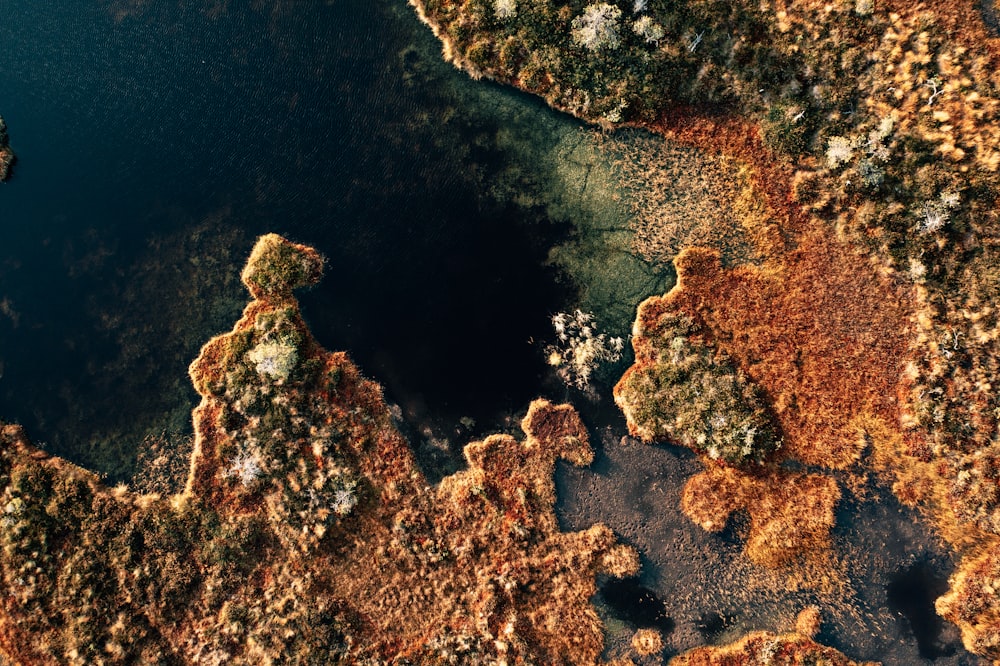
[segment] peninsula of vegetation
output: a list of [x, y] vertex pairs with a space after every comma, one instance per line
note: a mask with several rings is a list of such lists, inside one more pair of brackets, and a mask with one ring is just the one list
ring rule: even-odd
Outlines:
[[732, 209], [731, 225], [697, 234], [706, 244], [676, 246], [668, 215], [650, 200], [634, 219], [637, 255], [675, 265], [679, 283], [668, 293], [640, 305], [633, 340], [637, 360], [615, 390], [633, 434], [647, 442], [674, 442], [694, 449], [706, 470], [689, 481], [682, 502], [683, 511], [707, 530], [722, 529], [730, 512], [746, 508], [752, 517], [745, 552], [757, 564], [794, 569], [821, 555], [842, 493], [855, 493], [873, 474], [905, 504], [918, 507], [963, 560], [937, 610], [960, 627], [968, 650], [1000, 661], [1000, 592], [992, 583], [1000, 566], [1000, 403], [995, 386], [1000, 364], [1000, 234], [996, 206], [1000, 183], [1000, 43], [972, 0], [913, 2], [882, 0], [723, 2], [710, 0], [557, 3], [550, 0], [410, 0], [444, 45], [444, 57], [476, 78], [486, 76], [541, 96], [552, 106], [604, 127], [643, 127], [673, 142], [725, 158], [735, 172], [705, 185]]
[[0, 653], [17, 664], [522, 663], [597, 663], [603, 650], [602, 628], [590, 604], [597, 574], [633, 575], [639, 567], [637, 554], [600, 525], [575, 533], [561, 533], [554, 518], [554, 464], [559, 457], [581, 466], [592, 460], [587, 433], [573, 408], [536, 400], [523, 421], [524, 441], [500, 434], [465, 447], [469, 468], [430, 488], [393, 423], [379, 386], [362, 378], [345, 354], [321, 350], [304, 325], [292, 289], [318, 281], [323, 263], [315, 251], [269, 234], [258, 241], [242, 277], [254, 297], [232, 332], [209, 341], [190, 370], [202, 402], [194, 413], [196, 438], [186, 490], [177, 496], [138, 495], [123, 487], [105, 488], [94, 475], [30, 446], [21, 428], [5, 425], [0, 433], [0, 578], [7, 593], [0, 609]]

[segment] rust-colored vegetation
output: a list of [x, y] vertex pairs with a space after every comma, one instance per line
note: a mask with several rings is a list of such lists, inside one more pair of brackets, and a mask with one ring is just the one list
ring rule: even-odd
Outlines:
[[949, 592], [937, 600], [936, 605], [938, 613], [958, 626], [962, 633], [963, 642], [970, 650], [979, 654], [994, 656], [1000, 654], [1000, 613], [995, 600], [1000, 589], [1000, 543], [995, 540], [981, 550], [980, 554], [967, 556], [958, 572], [953, 576]]
[[896, 290], [860, 257], [835, 240], [805, 237], [793, 251], [762, 265], [723, 269], [715, 251], [692, 248], [677, 257], [678, 285], [659, 305], [645, 304], [639, 316], [654, 317], [657, 310], [674, 308], [701, 322], [716, 347], [734, 360], [768, 397], [783, 438], [781, 456], [832, 469], [843, 469], [857, 461], [863, 440], [859, 437], [858, 422], [871, 418], [898, 422], [896, 388], [906, 356], [907, 313]]
[[829, 532], [835, 522], [834, 510], [842, 494], [835, 480], [825, 475], [771, 471], [757, 475], [746, 474], [729, 467], [711, 466], [703, 472], [691, 478], [683, 491], [681, 508], [688, 517], [707, 531], [722, 531], [732, 513], [745, 510], [751, 518], [745, 549], [747, 556], [756, 563], [773, 567], [793, 562], [799, 564], [801, 559], [822, 557], [829, 545]]
[[[637, 360], [616, 388], [616, 399], [622, 405], [634, 434], [643, 435], [645, 409], [688, 409], [711, 394], [698, 388], [698, 396], [665, 408], [660, 401], [666, 397], [646, 389], [638, 378], [658, 374], [676, 365], [677, 318], [682, 316], [692, 323], [696, 336], [736, 366], [765, 397], [782, 445], [771, 456], [768, 470], [710, 470], [690, 482], [684, 494], [684, 511], [706, 529], [721, 530], [733, 509], [748, 509], [752, 518], [746, 553], [755, 561], [772, 565], [793, 561], [797, 555], [815, 551], [828, 543], [825, 534], [833, 525], [833, 509], [841, 494], [834, 480], [816, 475], [793, 474], [773, 467], [775, 461], [789, 459], [829, 470], [848, 470], [859, 463], [872, 423], [898, 424], [897, 390], [907, 349], [907, 315], [897, 288], [841, 242], [812, 234], [802, 234], [794, 249], [765, 260], [762, 264], [723, 268], [716, 250], [689, 248], [675, 260], [679, 282], [667, 296], [650, 298], [640, 306], [633, 341]], [[732, 409], [702, 418], [700, 428], [711, 433], [713, 419], [729, 421], [733, 418]], [[693, 380], [695, 386], [707, 387], [704, 371]]]

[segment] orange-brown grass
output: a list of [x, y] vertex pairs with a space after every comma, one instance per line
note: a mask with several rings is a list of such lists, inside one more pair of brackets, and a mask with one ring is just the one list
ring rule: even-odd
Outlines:
[[821, 628], [822, 618], [819, 609], [815, 606], [809, 606], [804, 609], [796, 616], [795, 627], [795, 632], [806, 637], [815, 638], [818, 634]]
[[1000, 611], [995, 600], [1000, 592], [1000, 540], [994, 539], [984, 545], [977, 554], [967, 555], [950, 581], [950, 591], [936, 601], [937, 612], [960, 628], [964, 645], [973, 652], [993, 659], [994, 664], [1000, 662]]
[[[997, 296], [989, 245], [994, 242], [988, 202], [973, 202], [984, 248], [967, 267], [950, 267], [959, 281], [952, 288], [967, 299], [910, 292], [873, 268], [876, 263], [807, 221], [792, 208], [787, 168], [775, 164], [760, 145], [752, 128], [733, 119], [707, 119], [680, 115], [654, 128], [685, 144], [742, 158], [753, 165], [754, 187], [765, 193], [768, 210], [790, 235], [789, 252], [772, 252], [762, 266], [722, 270], [713, 252], [696, 249], [678, 258], [679, 287], [669, 306], [702, 315], [700, 320], [717, 333], [716, 343], [768, 392], [785, 436], [786, 454], [828, 468], [850, 466], [866, 443], [873, 444], [874, 462], [904, 503], [918, 507], [934, 521], [942, 536], [958, 549], [991, 540], [970, 518], [988, 525], [997, 523], [969, 481], [971, 501], [955, 492], [957, 474], [974, 465], [947, 459], [947, 446], [936, 448], [940, 455], [919, 460], [912, 454], [930, 450], [913, 431], [904, 443], [899, 412], [906, 422], [908, 378], [902, 378], [907, 346], [918, 355], [932, 350], [931, 370], [938, 361], [941, 332], [970, 331], [961, 344], [975, 354], [972, 370], [946, 368], [941, 374], [955, 376], [942, 388], [969, 412], [970, 422], [987, 421], [964, 446], [988, 450], [993, 412], [980, 419], [976, 411], [992, 376], [977, 369], [994, 365], [993, 334], [981, 330]], [[997, 86], [998, 39], [988, 36], [972, 3], [930, 2], [917, 5], [897, 3], [891, 36], [881, 47], [874, 75], [893, 95], [871, 95], [865, 102], [874, 117], [894, 116], [899, 134], [911, 133], [933, 143], [942, 165], [953, 164], [956, 173], [994, 173], [1000, 164], [996, 132], [1000, 103], [969, 82]], [[995, 555], [966, 556], [938, 610], [961, 627], [968, 649], [995, 658], [1000, 655], [1000, 623], [995, 590], [972, 599]], [[920, 23], [928, 10], [947, 27], [951, 44], [935, 55], [926, 46]], [[946, 93], [931, 105], [924, 81], [935, 71], [942, 77]], [[990, 466], [993, 453], [986, 452], [983, 467]], [[840, 210], [841, 225], [852, 213]], [[964, 241], [975, 248], [972, 236]]]
[[745, 550], [748, 557], [756, 563], [773, 567], [806, 559], [823, 559], [829, 546], [829, 533], [835, 522], [834, 510], [841, 494], [837, 483], [828, 476], [777, 471], [754, 475], [720, 465], [711, 465], [703, 472], [691, 478], [685, 486], [681, 501], [682, 510], [692, 521], [709, 531], [722, 531], [731, 514], [737, 511], [747, 511], [751, 517]]
[[767, 223], [767, 212], [755, 187], [752, 170], [746, 162], [722, 153], [713, 154], [682, 145], [675, 140], [664, 141], [658, 137], [640, 134], [620, 135], [597, 135], [600, 144], [612, 157], [619, 185], [626, 192], [631, 216], [632, 246], [635, 253], [650, 262], [670, 262], [682, 248], [691, 245], [702, 245], [720, 248], [726, 262], [754, 260], [753, 254], [762, 244], [753, 242], [762, 229], [774, 232], [775, 227]]
[[[706, 115], [697, 109], [686, 107], [677, 107], [665, 111], [657, 122], [639, 125], [683, 146], [690, 146], [733, 162], [738, 165], [766, 213], [766, 218], [754, 215], [760, 221], [740, 220], [744, 225], [755, 231], [756, 250], [760, 252], [777, 251], [785, 247], [787, 235], [805, 229], [810, 219], [793, 201], [791, 184], [794, 171], [790, 164], [777, 158], [762, 142], [759, 126], [736, 115]], [[733, 197], [734, 202], [739, 200], [738, 190]]]
[[952, 470], [947, 461], [934, 458], [926, 460], [911, 456], [911, 447], [896, 423], [886, 423], [877, 419], [866, 419], [857, 425], [874, 444], [871, 465], [892, 488], [893, 493], [903, 504], [917, 509], [936, 526], [938, 535], [956, 549], [968, 548], [983, 538], [984, 534], [955, 512], [955, 507], [950, 497]]
[[[596, 663], [603, 648], [602, 628], [588, 600], [596, 591], [593, 579], [583, 585], [577, 571], [596, 568], [622, 575], [633, 575], [639, 567], [634, 552], [614, 547], [614, 536], [603, 525], [578, 533], [558, 534], [554, 512], [538, 512], [539, 505], [553, 506], [555, 498], [552, 476], [557, 456], [577, 461], [590, 461], [586, 432], [575, 413], [567, 406], [556, 407], [536, 400], [524, 422], [531, 435], [522, 443], [507, 435], [497, 435], [465, 448], [470, 468], [444, 480], [436, 492], [405, 503], [405, 510], [371, 517], [361, 531], [367, 537], [348, 546], [343, 557], [330, 562], [330, 574], [338, 595], [348, 598], [369, 627], [369, 638], [385, 653], [432, 656], [425, 644], [445, 627], [451, 635], [486, 634], [510, 643], [512, 654], [528, 654], [527, 645], [547, 663]], [[437, 553], [450, 553], [451, 564], [437, 560]], [[552, 538], [536, 539], [540, 533], [552, 533]], [[596, 560], [589, 553], [604, 553]]]
[[[861, 440], [852, 423], [860, 414], [876, 414], [893, 423], [899, 419], [896, 391], [907, 349], [907, 313], [897, 290], [862, 258], [834, 239], [816, 234], [800, 238], [796, 249], [763, 265], [722, 269], [716, 251], [692, 247], [677, 258], [678, 284], [663, 300], [661, 307], [682, 310], [711, 331], [712, 341], [754, 380], [768, 396], [784, 437], [783, 456], [832, 469], [844, 469], [858, 459]], [[654, 314], [648, 306], [642, 311]]]
[[785, 439], [783, 456], [838, 470], [857, 460], [861, 439], [853, 422], [863, 414], [875, 415], [891, 423], [898, 422], [897, 389], [908, 351], [910, 300], [906, 288], [879, 270], [867, 256], [834, 236], [821, 222], [811, 219], [792, 198], [792, 167], [774, 159], [762, 144], [757, 127], [735, 117], [709, 118], [682, 111], [665, 117], [652, 129], [672, 140], [731, 158], [746, 165], [745, 171], [765, 213], [737, 216], [752, 231], [757, 253], [767, 258], [761, 264], [722, 268], [719, 251], [698, 247], [688, 248], [675, 259], [679, 284], [646, 315], [654, 318], [659, 307], [683, 311], [705, 327], [719, 351], [725, 353], [769, 395]]
[[[586, 430], [572, 408], [540, 401], [533, 403], [522, 425], [529, 437], [522, 443], [507, 435], [493, 436], [464, 449], [470, 468], [443, 480], [437, 492], [427, 490], [406, 443], [386, 421], [387, 410], [377, 386], [361, 379], [343, 354], [328, 354], [317, 348], [299, 321], [305, 353], [323, 361], [321, 376], [338, 376], [337, 382], [318, 386], [319, 408], [308, 415], [312, 430], [324, 423], [349, 423], [354, 413], [373, 420], [374, 433], [365, 428], [347, 438], [352, 450], [341, 450], [378, 494], [378, 502], [337, 547], [338, 556], [325, 559], [321, 575], [333, 595], [358, 615], [363, 629], [355, 639], [376, 655], [434, 659], [459, 650], [465, 641], [513, 659], [529, 657], [547, 662], [597, 663], [604, 644], [601, 626], [588, 600], [596, 592], [594, 576], [599, 569], [622, 575], [635, 573], [639, 563], [631, 550], [615, 547], [612, 532], [600, 525], [584, 532], [561, 534], [555, 518], [554, 466], [560, 456], [582, 466], [592, 459]], [[318, 257], [310, 248], [278, 243], [270, 253], [265, 236], [254, 250], [242, 277], [256, 297], [232, 333], [209, 342], [192, 368], [192, 378], [205, 399], [194, 416], [199, 438], [192, 465], [192, 492], [215, 495], [224, 506], [227, 492], [218, 488], [218, 459], [226, 443], [211, 439], [230, 437], [220, 418], [231, 409], [230, 391], [221, 398], [214, 386], [224, 381], [239, 360], [230, 358], [233, 343], [243, 331], [252, 330], [264, 311], [295, 307], [290, 288], [315, 281]], [[308, 460], [307, 446], [299, 455]], [[307, 414], [308, 400], [299, 409]]]
[[[665, 119], [654, 129], [671, 139], [737, 161], [747, 181], [733, 190], [734, 201], [753, 201], [753, 206], [734, 207], [734, 216], [751, 241], [761, 263], [724, 267], [719, 248], [687, 247], [674, 259], [679, 282], [666, 296], [649, 298], [639, 309], [636, 331], [655, 331], [657, 319], [669, 311], [685, 314], [700, 326], [705, 339], [742, 371], [764, 392], [784, 440], [776, 456], [831, 470], [855, 469], [867, 443], [881, 444], [863, 428], [871, 420], [898, 434], [899, 410], [897, 395], [909, 344], [908, 292], [817, 220], [813, 220], [792, 200], [791, 167], [774, 160], [763, 147], [756, 127], [734, 118], [704, 118], [682, 112]], [[774, 471], [746, 473], [707, 462], [707, 471], [691, 480], [684, 492], [684, 511], [707, 529], [721, 529], [732, 510], [748, 509], [752, 520], [746, 554], [757, 563], [775, 565], [819, 555], [826, 548], [840, 491], [831, 478]], [[638, 364], [656, 362], [659, 355], [651, 348], [663, 343], [640, 336], [633, 339]]]
[[707, 646], [694, 649], [671, 660], [669, 666], [766, 666], [770, 664], [826, 664], [830, 666], [874, 666], [873, 662], [855, 662], [833, 648], [821, 645], [808, 637], [797, 634], [775, 634], [771, 632], [762, 631], [751, 633], [735, 642], [724, 646]]
[[[935, 19], [943, 23], [949, 34], [949, 40], [970, 49], [983, 50], [996, 60], [1000, 62], [1000, 39], [985, 26], [980, 4], [974, 0], [925, 0], [915, 3], [909, 3], [902, 0], [887, 0], [885, 7], [901, 15], [928, 12], [932, 13]], [[813, 0], [817, 6], [823, 3], [819, 0]]]

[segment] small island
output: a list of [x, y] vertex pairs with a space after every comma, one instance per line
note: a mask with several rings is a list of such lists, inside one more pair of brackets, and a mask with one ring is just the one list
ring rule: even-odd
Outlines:
[[4, 182], [9, 178], [11, 167], [15, 159], [15, 155], [9, 144], [9, 139], [5, 122], [2, 116], [0, 116], [0, 182]]

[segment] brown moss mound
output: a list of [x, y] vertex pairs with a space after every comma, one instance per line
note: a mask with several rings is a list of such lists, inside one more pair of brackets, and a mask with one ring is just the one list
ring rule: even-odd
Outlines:
[[641, 305], [633, 332], [636, 363], [615, 387], [615, 400], [626, 416], [630, 433], [648, 443], [668, 440], [688, 447], [712, 459], [738, 466], [761, 464], [779, 445], [769, 414], [756, 387], [723, 356], [717, 355], [688, 317], [669, 311], [648, 312], [656, 307], [655, 302], [647, 301]]
[[288, 242], [276, 234], [269, 234], [260, 238], [253, 249], [241, 276], [243, 282], [250, 291], [253, 297], [259, 299], [268, 298], [272, 299], [290, 297], [293, 290], [316, 283], [321, 277], [323, 260], [313, 248]]

